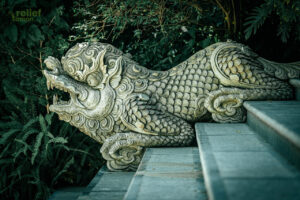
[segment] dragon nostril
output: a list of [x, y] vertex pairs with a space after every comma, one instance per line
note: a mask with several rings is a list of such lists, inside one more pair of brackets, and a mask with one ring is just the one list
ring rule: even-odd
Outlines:
[[53, 57], [49, 56], [46, 60], [45, 58], [44, 64], [45, 63], [47, 68], [49, 69], [54, 73], [58, 73], [60, 68], [61, 68], [61, 64], [60, 64], [59, 60]]

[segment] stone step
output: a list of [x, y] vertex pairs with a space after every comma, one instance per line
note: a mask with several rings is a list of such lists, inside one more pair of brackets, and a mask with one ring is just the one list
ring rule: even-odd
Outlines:
[[105, 166], [101, 168], [101, 169], [94, 178], [88, 186], [83, 190], [82, 189], [82, 194], [76, 199], [79, 200], [122, 200], [132, 179], [134, 175], [134, 172], [112, 172], [108, 171], [107, 167]]
[[295, 92], [296, 96], [295, 94], [296, 100], [300, 101], [300, 79], [290, 79], [290, 81], [289, 81], [291, 85], [293, 85], [295, 89]]
[[73, 200], [77, 198], [81, 195], [83, 190], [85, 190], [85, 187], [66, 187], [68, 188], [63, 188], [56, 191], [47, 199], [50, 200]]
[[300, 169], [300, 101], [249, 101], [244, 103], [244, 106], [247, 110], [247, 122], [249, 126], [261, 136], [269, 143], [281, 154], [292, 163]]
[[214, 200], [241, 200], [266, 199], [279, 200], [300, 199], [300, 173], [298, 169], [293, 166], [272, 148], [272, 146], [265, 141], [246, 124], [228, 124], [206, 123], [196, 123], [196, 134], [205, 181], [205, 183], [209, 199]]
[[197, 147], [185, 147], [183, 148], [148, 148], [145, 153], [140, 165], [129, 187], [124, 199], [127, 200], [152, 200], [156, 199], [165, 200], [201, 200], [207, 199], [199, 156], [199, 152]]

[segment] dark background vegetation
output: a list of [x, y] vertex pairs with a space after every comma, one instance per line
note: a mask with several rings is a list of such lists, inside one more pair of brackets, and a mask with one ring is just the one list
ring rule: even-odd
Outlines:
[[[43, 61], [49, 55], [59, 58], [75, 43], [85, 41], [97, 41], [111, 43], [125, 52], [132, 54], [133, 58], [142, 65], [151, 69], [160, 70], [169, 69], [201, 49], [213, 43], [230, 39], [247, 44], [263, 57], [280, 62], [290, 62], [300, 60], [299, 54], [300, 28], [300, 5], [299, 0], [197, 0], [117, 0], [111, 1], [99, 0], [53, 1], [39, 0], [0, 0], [0, 65], [1, 69], [0, 76], [1, 81], [0, 96], [0, 199], [47, 199], [53, 190], [63, 186], [78, 185], [86, 185], [104, 163], [99, 152], [100, 145], [66, 123], [59, 121], [56, 115], [47, 112], [53, 93], [46, 90], [46, 82], [40, 71], [45, 68]], [[12, 20], [12, 14], [19, 10], [31, 9], [36, 10], [41, 9], [41, 16], [27, 22], [17, 22]]]

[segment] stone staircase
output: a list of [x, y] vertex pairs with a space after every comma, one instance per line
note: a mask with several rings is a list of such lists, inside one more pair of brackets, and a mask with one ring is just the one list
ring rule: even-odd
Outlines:
[[[76, 195], [69, 192], [69, 198], [65, 191], [58, 191], [52, 195], [51, 200], [66, 199], [89, 200], [136, 200], [154, 200], [158, 199], [187, 200], [200, 200], [204, 199], [217, 200], [251, 200], [256, 199], [289, 200], [300, 199], [300, 101], [251, 101], [243, 103], [247, 111], [247, 122], [232, 124], [206, 123], [199, 123], [195, 124], [198, 147], [172, 148], [148, 148], [145, 153], [137, 172], [109, 172], [104, 166], [98, 173], [92, 181], [86, 188], [77, 191]], [[291, 80], [292, 84], [297, 87], [297, 99], [300, 100], [300, 80]], [[59, 199], [59, 194], [65, 196]]]

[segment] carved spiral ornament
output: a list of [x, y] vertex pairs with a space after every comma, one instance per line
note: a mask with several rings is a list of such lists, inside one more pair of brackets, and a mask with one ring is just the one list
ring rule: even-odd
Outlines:
[[82, 42], [84, 43], [79, 43], [75, 45], [75, 46], [68, 50], [65, 56], [66, 57], [76, 57], [80, 55], [89, 45], [89, 43], [87, 42]]
[[118, 152], [117, 151], [119, 157], [123, 157], [121, 159], [111, 160], [110, 159], [107, 163], [107, 167], [112, 170], [115, 171], [132, 171], [136, 170], [142, 158], [143, 152], [144, 152], [143, 148], [142, 148], [138, 146], [130, 146], [132, 147], [127, 147], [119, 149]]
[[124, 97], [132, 93], [134, 89], [134, 86], [130, 79], [126, 78], [124, 78], [121, 83], [117, 88], [116, 91], [118, 96]]
[[87, 49], [83, 52], [83, 56], [87, 59], [91, 59], [97, 56], [97, 54], [103, 49], [98, 46], [94, 45], [89, 45]]
[[71, 59], [67, 59], [65, 63], [63, 63], [63, 69], [71, 75], [75, 75], [74, 76], [78, 75], [80, 78], [81, 79], [83, 78], [83, 74], [84, 66], [82, 59], [79, 57], [78, 57]]
[[114, 124], [114, 120], [112, 116], [110, 115], [108, 115], [108, 116], [101, 120], [100, 123], [100, 127], [99, 127], [101, 132], [112, 132]]
[[245, 121], [246, 117], [244, 108], [242, 106], [243, 101], [248, 98], [247, 97], [247, 93], [246, 95], [242, 90], [235, 88], [222, 88], [218, 90], [211, 92], [205, 100], [204, 105], [212, 114], [212, 116], [215, 121], [224, 123], [225, 122], [241, 122]]
[[96, 132], [99, 128], [100, 124], [98, 120], [87, 119], [85, 124], [90, 133], [92, 133], [92, 135], [96, 136]]
[[135, 92], [141, 92], [145, 90], [148, 86], [148, 80], [144, 79], [138, 79], [134, 81], [134, 86]]
[[72, 119], [72, 123], [73, 121], [74, 125], [79, 127], [83, 126], [86, 120], [86, 119], [82, 114], [79, 114], [75, 115]]

